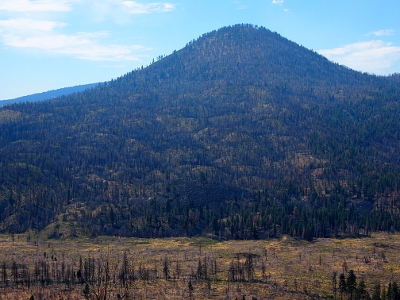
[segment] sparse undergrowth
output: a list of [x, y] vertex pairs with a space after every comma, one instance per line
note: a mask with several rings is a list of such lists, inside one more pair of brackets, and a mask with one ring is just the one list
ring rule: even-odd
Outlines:
[[[201, 238], [141, 239], [134, 238], [100, 237], [95, 239], [79, 238], [68, 240], [51, 240], [37, 239], [28, 235], [0, 236], [0, 275], [1, 283], [0, 299], [28, 299], [33, 295], [35, 299], [100, 299], [155, 299], [265, 299], [271, 297], [277, 299], [340, 298], [339, 273], [348, 276], [352, 269], [358, 281], [365, 282], [367, 292], [372, 295], [377, 284], [386, 289], [390, 282], [400, 282], [400, 234], [381, 234], [362, 239], [319, 239], [312, 243], [287, 237], [279, 239], [250, 241], [229, 241], [219, 242], [211, 239]], [[336, 290], [333, 278], [335, 271], [337, 275]]]

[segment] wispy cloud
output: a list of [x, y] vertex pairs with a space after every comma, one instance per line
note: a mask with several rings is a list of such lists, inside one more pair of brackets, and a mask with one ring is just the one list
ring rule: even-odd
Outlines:
[[5, 31], [25, 31], [29, 30], [30, 31], [52, 31], [56, 28], [61, 28], [67, 26], [68, 24], [62, 22], [58, 22], [43, 20], [39, 20], [23, 18], [18, 18], [16, 19], [0, 20], [0, 32]]
[[370, 33], [376, 36], [391, 36], [396, 32], [392, 29], [384, 29], [386, 30], [381, 30]]
[[135, 1], [109, 0], [99, 1], [87, 0], [0, 0], [0, 11], [10, 18], [0, 19], [0, 42], [9, 47], [37, 50], [50, 54], [66, 55], [85, 60], [108, 61], [125, 61], [140, 60], [146, 56], [145, 52], [152, 49], [139, 45], [119, 44], [112, 42], [112, 33], [104, 31], [90, 32], [83, 30], [79, 32], [71, 32], [71, 24], [50, 19], [57, 19], [60, 12], [73, 14], [74, 4], [81, 2], [93, 8], [97, 5], [104, 4], [102, 8], [105, 15], [111, 11], [113, 17], [123, 19], [136, 14], [162, 13], [176, 9], [173, 4], [164, 2], [142, 3]]
[[356, 70], [379, 74], [387, 74], [389, 69], [395, 64], [400, 61], [400, 47], [380, 40], [373, 40], [371, 41], [361, 42], [345, 45], [345, 46], [332, 49], [322, 49], [317, 52], [333, 61], [347, 66]]
[[90, 17], [97, 22], [103, 22], [111, 18], [115, 23], [122, 25], [130, 22], [134, 16], [141, 15], [160, 13], [165, 13], [173, 11], [176, 9], [176, 4], [165, 2], [161, 2], [143, 3], [135, 1], [113, 0], [106, 0], [100, 1], [90, 0], [92, 9]]
[[[139, 45], [120, 45], [116, 44], [106, 45], [102, 44], [101, 40], [109, 37], [109, 33], [104, 31], [92, 33], [84, 32], [69, 35], [57, 33], [50, 31], [52, 23], [45, 28], [42, 26], [38, 29], [43, 31], [33, 34], [20, 34], [14, 31], [6, 32], [2, 31], [1, 38], [4, 45], [11, 47], [38, 50], [44, 51], [50, 54], [57, 54], [66, 55], [85, 60], [108, 61], [125, 61], [140, 60], [140, 53], [148, 49]], [[0, 23], [0, 29], [4, 28], [4, 24]], [[19, 29], [23, 26], [13, 26]], [[35, 24], [39, 26], [39, 21]]]
[[34, 1], [30, 0], [0, 0], [0, 11], [17, 12], [66, 12], [71, 10], [73, 1], [63, 0], [38, 0]]
[[248, 6], [246, 5], [240, 5], [236, 7], [236, 10], [244, 10], [248, 9]]
[[236, 7], [236, 10], [244, 10], [248, 9], [248, 5], [244, 4], [243, 5], [243, 1], [233, 1], [233, 5], [234, 3]]
[[279, 4], [280, 5], [284, 3], [284, 0], [272, 0], [272, 4]]
[[141, 3], [134, 1], [115, 1], [117, 2], [125, 8], [126, 8], [128, 13], [133, 14], [146, 14], [155, 12], [160, 13], [165, 12], [169, 12], [175, 9], [175, 5], [171, 3], [163, 3], [159, 2], [149, 3]]

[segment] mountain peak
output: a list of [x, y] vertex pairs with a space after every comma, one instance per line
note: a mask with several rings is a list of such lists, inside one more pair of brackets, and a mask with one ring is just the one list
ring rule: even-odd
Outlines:
[[133, 72], [128, 74], [128, 80], [132, 80], [132, 74], [137, 79], [143, 77], [148, 83], [149, 77], [157, 78], [157, 82], [175, 80], [186, 82], [195, 82], [200, 83], [220, 81], [225, 84], [244, 85], [249, 85], [262, 87], [266, 85], [298, 89], [317, 88], [329, 81], [329, 85], [333, 88], [350, 88], [354, 86], [364, 86], [366, 81], [374, 82], [373, 76], [360, 73], [330, 61], [317, 53], [297, 44], [266, 28], [245, 24], [226, 27], [204, 34], [196, 40], [191, 41], [183, 49], [176, 51], [151, 65], [146, 69]]
[[[237, 25], [210, 32], [149, 66], [88, 90], [46, 102], [14, 104], [0, 110], [0, 175], [0, 229], [17, 232], [31, 228], [41, 230], [58, 217], [78, 224], [92, 234], [118, 234], [142, 236], [162, 236], [200, 234], [219, 224], [249, 216], [245, 224], [258, 224], [256, 229], [245, 228], [235, 231], [227, 226], [225, 236], [243, 238], [256, 235], [276, 236], [278, 227], [282, 233], [295, 234], [287, 225], [297, 207], [304, 223], [295, 225], [297, 236], [307, 227], [307, 237], [334, 235], [340, 230], [347, 235], [346, 228], [361, 228], [362, 213], [370, 214], [364, 220], [378, 219], [373, 202], [385, 203], [389, 195], [398, 193], [400, 168], [397, 152], [399, 146], [400, 110], [398, 76], [380, 77], [360, 73], [331, 62], [322, 56], [261, 27]], [[329, 210], [330, 206], [350, 224], [344, 228], [338, 229]], [[254, 221], [256, 216], [264, 216], [263, 226]], [[397, 218], [392, 224], [400, 224]]]

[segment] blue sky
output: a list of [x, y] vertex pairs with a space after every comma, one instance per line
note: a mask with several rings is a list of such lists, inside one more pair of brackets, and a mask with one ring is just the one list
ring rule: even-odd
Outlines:
[[106, 81], [120, 76], [138, 67], [147, 65], [160, 55], [167, 55], [184, 47], [187, 43], [203, 34], [228, 25], [247, 23], [265, 27], [301, 45], [318, 52], [332, 60], [360, 71], [383, 75], [400, 72], [400, 0], [183, 0], [151, 1], [109, 0], [0, 0], [0, 99], [7, 99], [69, 86]]

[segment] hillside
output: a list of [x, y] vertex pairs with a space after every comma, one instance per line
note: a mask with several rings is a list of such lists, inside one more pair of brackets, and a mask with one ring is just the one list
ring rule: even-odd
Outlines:
[[101, 234], [154, 237], [178, 235], [212, 234], [224, 238], [242, 239], [279, 236], [284, 233], [311, 240], [315, 237], [368, 234], [375, 230], [400, 230], [398, 214], [399, 165], [400, 91], [398, 76], [382, 77], [359, 73], [339, 65], [264, 28], [247, 25], [237, 25], [208, 33], [191, 42], [184, 48], [151, 64], [90, 90], [44, 102], [16, 104], [0, 109], [0, 227], [3, 231], [50, 230], [49, 236], [85, 234], [94, 236]]
[[0, 107], [4, 105], [9, 104], [23, 102], [33, 102], [47, 100], [61, 96], [68, 95], [70, 94], [79, 92], [95, 87], [99, 83], [95, 83], [93, 84], [80, 85], [76, 86], [63, 88], [35, 94], [19, 97], [14, 99], [2, 100], [0, 102]]

